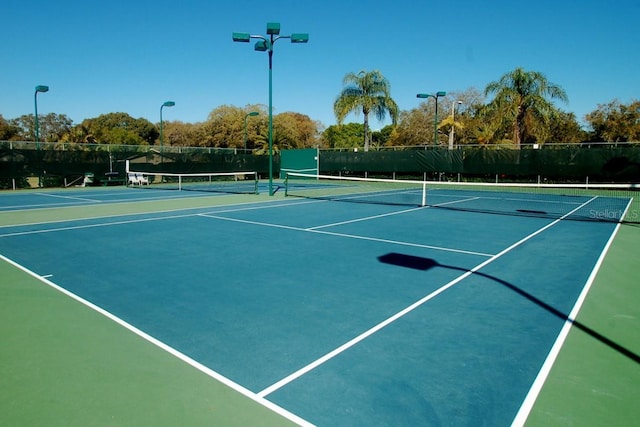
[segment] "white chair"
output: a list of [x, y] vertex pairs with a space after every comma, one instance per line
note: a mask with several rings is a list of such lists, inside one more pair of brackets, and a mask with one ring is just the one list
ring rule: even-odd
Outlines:
[[147, 177], [142, 174], [136, 174], [137, 176], [139, 185], [149, 185], [149, 181]]
[[129, 173], [128, 176], [128, 185], [134, 185], [132, 186], [139, 185], [140, 185], [140, 180], [139, 182], [138, 174], [133, 173]]

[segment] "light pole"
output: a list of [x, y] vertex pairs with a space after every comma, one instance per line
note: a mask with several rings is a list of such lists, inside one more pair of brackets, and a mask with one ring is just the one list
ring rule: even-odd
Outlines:
[[247, 118], [250, 116], [255, 116], [259, 115], [259, 112], [255, 111], [254, 111], [247, 113], [244, 117], [244, 136], [243, 143], [245, 152], [246, 151], [247, 145]]
[[269, 85], [268, 120], [269, 165], [269, 195], [273, 197], [273, 128], [272, 105], [272, 60], [274, 43], [280, 39], [287, 38], [291, 40], [291, 43], [307, 43], [309, 38], [308, 34], [304, 33], [294, 33], [288, 36], [280, 35], [280, 23], [267, 23], [267, 37], [260, 35], [252, 35], [249, 33], [239, 33], [233, 32], [232, 37], [234, 42], [249, 42], [251, 38], [259, 39], [254, 46], [254, 50], [263, 52], [267, 50], [269, 59]]
[[435, 95], [431, 94], [417, 94], [417, 98], [428, 98], [430, 97], [435, 99], [435, 107], [434, 128], [434, 148], [437, 144], [437, 124], [438, 102], [438, 98], [446, 96], [446, 92], [442, 91], [438, 91]]
[[175, 106], [175, 102], [171, 101], [166, 101], [161, 105], [160, 110], [160, 152], [163, 153], [163, 144], [164, 140], [163, 135], [163, 118], [162, 113], [163, 107], [171, 107]]
[[457, 100], [459, 101], [454, 101], [452, 104], [452, 118], [451, 129], [449, 133], [449, 150], [452, 150], [454, 145], [455, 122], [455, 109], [456, 105], [461, 105], [462, 101]]
[[39, 149], [39, 127], [38, 120], [37, 99], [37, 95], [40, 91], [41, 92], [43, 93], [48, 91], [49, 87], [45, 85], [39, 85], [35, 87], [34, 101], [35, 109], [35, 133], [36, 149]]

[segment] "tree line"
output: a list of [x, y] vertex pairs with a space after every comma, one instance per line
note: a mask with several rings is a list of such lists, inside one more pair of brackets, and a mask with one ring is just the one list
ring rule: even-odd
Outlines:
[[[627, 105], [615, 100], [600, 105], [584, 117], [587, 128], [583, 128], [573, 113], [561, 110], [555, 103], [569, 100], [561, 86], [549, 81], [542, 73], [517, 68], [486, 86], [483, 91], [473, 88], [447, 94], [437, 98], [430, 95], [411, 110], [400, 110], [391, 95], [390, 82], [377, 70], [348, 73], [343, 80], [344, 88], [337, 96], [333, 106], [337, 124], [328, 127], [304, 114], [291, 111], [273, 115], [273, 145], [275, 150], [315, 147], [328, 148], [382, 147], [386, 146], [457, 145], [473, 144], [488, 147], [510, 145], [516, 147], [527, 144], [598, 142], [640, 142], [640, 101], [634, 100]], [[52, 142], [166, 145], [246, 149], [259, 153], [267, 151], [268, 141], [268, 111], [266, 106], [259, 104], [242, 107], [223, 105], [212, 110], [206, 121], [197, 123], [164, 121], [162, 139], [158, 124], [142, 118], [134, 118], [123, 112], [109, 113], [87, 119], [76, 125], [64, 114], [49, 113], [38, 117], [40, 141]], [[0, 116], [0, 140], [35, 141], [35, 122], [33, 113], [8, 120]], [[377, 130], [370, 130], [369, 114], [381, 120], [390, 115], [392, 124]], [[363, 113], [364, 123], [342, 123], [351, 112]], [[438, 101], [437, 121], [434, 98]]]

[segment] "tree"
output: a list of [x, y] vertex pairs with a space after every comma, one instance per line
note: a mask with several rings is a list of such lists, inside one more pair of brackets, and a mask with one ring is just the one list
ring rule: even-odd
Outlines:
[[620, 142], [640, 141], [640, 101], [636, 100], [632, 101], [629, 105], [625, 105], [616, 100], [604, 105], [600, 104], [596, 110], [586, 115], [585, 119], [589, 124], [593, 131], [591, 140], [597, 141]]
[[285, 112], [274, 116], [274, 137], [276, 138], [281, 149], [313, 148], [317, 145], [319, 141], [318, 134], [319, 136], [318, 122], [314, 122], [307, 116], [299, 113], [289, 112]]
[[389, 145], [395, 128], [395, 126], [389, 125], [385, 126], [379, 131], [372, 134], [372, 139], [374, 143], [378, 143], [381, 146]]
[[[46, 115], [38, 115], [38, 128], [41, 141], [56, 142], [62, 139], [72, 129], [72, 119], [63, 114], [50, 113]], [[28, 115], [23, 115], [16, 119], [10, 120], [10, 125], [17, 130], [17, 136], [19, 139], [33, 141], [35, 140], [35, 117], [33, 113]]]
[[19, 129], [4, 119], [2, 115], [0, 115], [0, 140], [10, 140], [19, 134]]
[[344, 125], [331, 125], [324, 131], [322, 137], [323, 145], [332, 148], [356, 148], [362, 140], [362, 136], [364, 132], [364, 128], [363, 124], [357, 123], [349, 123]]
[[557, 99], [565, 102], [569, 101], [565, 92], [560, 86], [548, 81], [544, 74], [534, 71], [526, 71], [519, 67], [512, 71], [502, 76], [500, 80], [489, 83], [485, 89], [485, 95], [495, 94], [495, 96], [491, 104], [507, 120], [511, 122], [513, 134], [513, 141], [517, 148], [532, 135], [532, 129], [538, 122], [546, 123], [549, 115], [554, 109], [551, 100]]
[[579, 143], [585, 141], [587, 137], [587, 133], [582, 129], [576, 118], [574, 113], [570, 113], [558, 110], [555, 110], [550, 116], [549, 126], [547, 127], [548, 133], [547, 142], [558, 143]]
[[200, 145], [201, 135], [199, 129], [203, 125], [200, 123], [186, 123], [179, 121], [168, 121], [163, 123], [164, 145], [167, 146], [189, 146], [194, 147]]
[[433, 140], [433, 114], [430, 118], [425, 110], [427, 107], [426, 103], [421, 103], [419, 106], [408, 111], [400, 111], [398, 124], [387, 145], [398, 146], [412, 146], [425, 145]]
[[459, 92], [453, 91], [449, 92], [442, 102], [442, 105], [455, 107], [455, 115], [453, 118], [449, 108], [447, 116], [442, 120], [438, 127], [443, 128], [450, 134], [453, 127], [455, 131], [454, 145], [463, 144], [475, 141], [474, 132], [474, 126], [478, 126], [476, 117], [478, 112], [485, 104], [484, 95], [477, 88], [470, 87], [465, 90]]
[[146, 144], [153, 145], [158, 137], [159, 132], [153, 124], [144, 118], [135, 119], [126, 113], [119, 112], [101, 115], [96, 118], [86, 119], [80, 124], [81, 128], [77, 135], [85, 135], [84, 140], [88, 142], [95, 142], [115, 144], [133, 145]]
[[243, 141], [243, 125], [245, 112], [242, 108], [230, 105], [222, 105], [212, 110], [205, 125], [206, 132], [205, 141], [207, 146], [223, 148], [236, 147], [242, 147]]
[[390, 97], [390, 84], [386, 78], [377, 70], [369, 72], [363, 70], [358, 73], [349, 73], [344, 77], [343, 82], [345, 86], [337, 98], [334, 103], [334, 112], [339, 126], [343, 122], [347, 115], [353, 112], [357, 113], [361, 110], [364, 116], [364, 150], [368, 151], [371, 140], [369, 129], [369, 114], [374, 113], [378, 120], [384, 120], [388, 111], [395, 126], [399, 113], [399, 109], [395, 101]]

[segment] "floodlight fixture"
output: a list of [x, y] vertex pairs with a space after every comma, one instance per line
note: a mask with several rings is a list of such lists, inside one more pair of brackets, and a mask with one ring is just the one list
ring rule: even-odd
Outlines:
[[236, 42], [249, 42], [251, 37], [250, 34], [251, 33], [238, 33], [234, 32], [233, 35], [233, 41]]
[[268, 50], [267, 41], [265, 40], [260, 40], [255, 43], [254, 48], [255, 51], [259, 51], [263, 52]]
[[34, 98], [35, 120], [35, 135], [36, 149], [39, 149], [39, 125], [38, 120], [37, 99], [37, 94], [40, 93], [48, 92], [49, 91], [49, 87], [45, 85], [37, 85], [35, 88]]
[[267, 34], [270, 35], [279, 35], [280, 33], [280, 23], [267, 23]]
[[287, 38], [291, 40], [291, 43], [307, 43], [310, 36], [306, 33], [294, 33], [288, 36], [280, 35], [280, 23], [267, 23], [267, 36], [257, 35], [252, 35], [249, 33], [232, 33], [234, 42], [249, 42], [250, 39], [259, 39], [254, 46], [254, 50], [263, 52], [267, 50], [269, 59], [269, 91], [268, 114], [269, 173], [269, 195], [274, 196], [273, 185], [273, 119], [272, 96], [272, 61], [274, 46], [275, 42], [280, 39]]
[[293, 33], [291, 36], [291, 43], [307, 43], [309, 39], [309, 35], [306, 33]]
[[162, 154], [163, 150], [163, 144], [164, 140], [163, 135], [163, 118], [162, 111], [164, 107], [171, 107], [175, 106], [175, 102], [173, 101], [166, 101], [161, 105], [160, 110], [160, 151]]
[[437, 124], [438, 102], [438, 98], [446, 96], [446, 92], [444, 91], [439, 91], [434, 94], [426, 94], [422, 93], [416, 94], [417, 98], [434, 98], [435, 102], [434, 128], [434, 148], [437, 144]]

